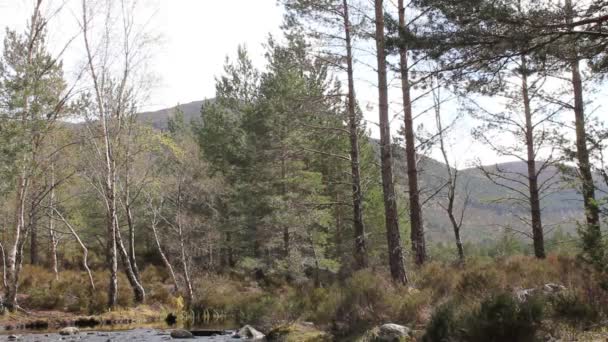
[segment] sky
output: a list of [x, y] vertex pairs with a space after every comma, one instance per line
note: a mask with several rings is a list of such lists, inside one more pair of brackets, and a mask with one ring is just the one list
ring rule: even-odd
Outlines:
[[[238, 46], [245, 45], [255, 65], [260, 68], [265, 66], [264, 43], [270, 34], [276, 37], [281, 37], [280, 27], [283, 20], [283, 11], [276, 0], [139, 0], [142, 10], [138, 15], [152, 33], [160, 38], [153, 48], [147, 72], [155, 77], [150, 95], [139, 110], [146, 111], [170, 107], [183, 103], [215, 97], [215, 77], [221, 75], [226, 56], [234, 57]], [[470, 137], [470, 132], [478, 123], [468, 119], [459, 121], [450, 134], [448, 143], [454, 163], [460, 168], [470, 166], [477, 158], [485, 164], [512, 160], [512, 158], [500, 158]], [[376, 76], [372, 67], [375, 63], [375, 56], [358, 56], [361, 62], [356, 67], [357, 96], [363, 110], [367, 125], [373, 137], [378, 137], [377, 120], [377, 99]], [[49, 27], [49, 44], [58, 52], [78, 30], [79, 0], [45, 0], [47, 14], [66, 2], [66, 6], [60, 15], [52, 17]], [[0, 25], [19, 30], [23, 29], [31, 12], [33, 0], [0, 0]], [[402, 125], [399, 79], [393, 76], [390, 80], [390, 92], [393, 136]], [[83, 62], [82, 41], [76, 38], [64, 56], [66, 75], [76, 74]], [[432, 113], [418, 119], [416, 123], [431, 127], [435, 124]], [[456, 102], [447, 102], [443, 107], [446, 112], [454, 114], [457, 110]], [[431, 156], [440, 159], [440, 153], [436, 150]], [[0, 40], [4, 34], [3, 29], [0, 33]]]
[[[227, 55], [234, 55], [239, 44], [246, 45], [255, 64], [260, 67], [264, 66], [263, 45], [269, 34], [279, 35], [282, 21], [282, 10], [274, 0], [140, 0], [150, 12], [144, 15], [149, 17], [149, 27], [161, 36], [151, 60], [151, 70], [158, 78], [149, 101], [142, 110], [159, 109], [214, 96], [214, 78], [220, 74]], [[26, 23], [34, 0], [0, 0], [0, 24], [2, 28], [0, 39], [4, 37], [4, 27], [22, 29]], [[56, 17], [52, 19], [51, 24], [55, 32], [61, 31], [50, 40], [56, 40], [61, 47], [67, 32], [74, 32], [78, 7], [64, 11], [60, 18]], [[44, 0], [50, 3], [49, 7], [56, 8], [65, 0]], [[73, 64], [77, 64], [74, 56], [66, 56]], [[79, 40], [72, 44], [81, 44]], [[65, 63], [68, 69], [71, 63]]]

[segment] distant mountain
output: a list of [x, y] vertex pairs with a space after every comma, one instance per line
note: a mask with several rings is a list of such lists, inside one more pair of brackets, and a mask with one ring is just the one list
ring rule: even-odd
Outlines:
[[142, 122], [147, 123], [157, 129], [166, 130], [168, 126], [168, 121], [170, 117], [173, 117], [178, 108], [183, 112], [185, 121], [190, 122], [193, 120], [198, 121], [201, 117], [201, 111], [202, 105], [213, 100], [204, 100], [202, 101], [196, 101], [184, 104], [180, 104], [174, 107], [159, 110], [155, 111], [145, 112], [138, 114], [138, 119]]
[[[515, 204], [511, 201], [498, 201], [508, 196], [508, 191], [492, 182], [477, 168], [459, 169], [459, 193], [464, 195], [466, 190], [470, 192], [470, 201], [462, 232], [465, 241], [477, 242], [495, 238], [508, 226], [515, 230], [527, 232], [531, 229], [517, 217], [530, 217], [526, 207]], [[576, 221], [583, 219], [582, 199], [571, 184], [560, 180], [559, 171], [554, 167], [549, 167], [540, 174], [539, 179], [541, 183], [551, 177], [555, 177], [558, 182], [553, 193], [542, 200], [543, 224], [548, 236], [558, 228], [568, 232], [574, 232], [576, 228]], [[426, 201], [423, 210], [428, 238], [432, 241], [452, 241], [452, 229], [446, 214], [438, 203], [443, 193], [439, 193], [433, 200]], [[420, 172], [420, 184], [423, 200], [434, 194], [444, 184], [447, 177], [446, 164], [433, 159], [421, 156], [418, 164]], [[201, 120], [201, 106], [210, 100], [192, 102], [169, 108], [139, 114], [139, 119], [161, 130], [167, 129], [168, 121], [175, 113], [178, 108], [182, 110], [186, 121]], [[399, 148], [394, 151], [396, 188], [401, 198], [405, 197], [407, 180], [405, 153], [403, 149]], [[522, 162], [510, 162], [488, 167], [492, 169], [496, 167], [512, 173], [526, 173], [527, 165]], [[379, 150], [378, 141], [374, 140], [376, 152]]]

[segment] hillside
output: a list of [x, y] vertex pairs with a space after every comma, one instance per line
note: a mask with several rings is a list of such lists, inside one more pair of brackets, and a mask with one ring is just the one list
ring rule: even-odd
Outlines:
[[[470, 193], [470, 201], [462, 233], [466, 241], [477, 242], [489, 238], [491, 239], [501, 235], [504, 226], [527, 232], [528, 228], [517, 216], [527, 217], [526, 209], [509, 202], [497, 201], [506, 195], [505, 189], [491, 182], [476, 168], [459, 170], [460, 193], [464, 195], [466, 187]], [[571, 185], [561, 181], [553, 193], [543, 200], [543, 223], [549, 236], [558, 228], [568, 232], [574, 232], [576, 228], [575, 220], [582, 219], [582, 203], [579, 195]], [[441, 193], [427, 202], [423, 208], [428, 238], [433, 241], [449, 241], [453, 235], [447, 215], [438, 203], [441, 199]], [[445, 182], [447, 174], [445, 163], [426, 157], [421, 157], [419, 164], [422, 196], [423, 200], [436, 192]], [[166, 129], [168, 120], [175, 112], [178, 106], [139, 114], [140, 120], [162, 130]], [[405, 194], [407, 177], [404, 151], [398, 148], [395, 152], [395, 173], [397, 181], [397, 189], [401, 194]], [[187, 122], [200, 119], [200, 108], [207, 100], [203, 100], [179, 105]], [[525, 173], [527, 165], [521, 161], [498, 164], [499, 168], [510, 172]], [[539, 177], [540, 182], [554, 176], [559, 179], [557, 168], [547, 168]]]
[[155, 128], [163, 130], [167, 129], [168, 119], [173, 116], [178, 108], [183, 112], [185, 121], [189, 122], [200, 119], [202, 105], [210, 100], [203, 100], [201, 101], [195, 101], [184, 104], [180, 104], [176, 106], [155, 111], [145, 112], [138, 114], [138, 119], [142, 122], [149, 124]]

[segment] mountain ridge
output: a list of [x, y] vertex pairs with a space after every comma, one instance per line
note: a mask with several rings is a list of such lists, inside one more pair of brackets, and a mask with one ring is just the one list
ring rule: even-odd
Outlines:
[[[499, 201], [505, 194], [505, 190], [492, 182], [476, 167], [458, 169], [460, 186], [458, 190], [462, 195], [466, 191], [471, 191], [470, 195], [471, 201], [468, 206], [466, 219], [462, 230], [464, 239], [473, 242], [499, 236], [509, 226], [515, 230], [524, 230], [529, 229], [521, 223], [519, 217], [528, 215], [525, 207], [520, 207], [510, 202]], [[576, 221], [583, 218], [582, 202], [578, 193], [572, 186], [563, 181], [554, 193], [543, 200], [543, 222], [546, 227], [560, 226], [564, 231], [574, 233], [576, 229]], [[173, 107], [138, 114], [139, 120], [161, 130], [167, 130], [169, 118], [175, 115], [178, 109], [182, 111], [186, 122], [201, 121], [201, 106], [214, 100], [209, 99], [179, 104]], [[432, 200], [427, 202], [423, 210], [426, 228], [426, 233], [431, 241], [451, 241], [451, 225], [445, 212], [437, 202]], [[446, 166], [443, 162], [422, 155], [419, 162], [421, 192], [435, 193], [447, 176]], [[395, 177], [398, 191], [405, 195], [407, 177], [404, 150], [398, 147], [395, 153]], [[526, 171], [526, 163], [515, 161], [486, 166], [490, 168], [498, 167], [512, 171]], [[559, 170], [552, 166], [541, 173], [540, 178], [551, 176]], [[547, 228], [547, 236], [552, 233]], [[377, 140], [371, 139], [377, 144]]]

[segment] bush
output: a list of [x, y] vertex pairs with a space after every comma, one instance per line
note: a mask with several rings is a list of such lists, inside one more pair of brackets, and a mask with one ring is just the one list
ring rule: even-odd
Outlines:
[[456, 288], [459, 295], [465, 298], [481, 298], [489, 294], [498, 292], [502, 290], [502, 285], [504, 281], [498, 271], [491, 269], [474, 269], [470, 270], [467, 270], [462, 276]]
[[433, 314], [422, 339], [423, 342], [446, 342], [458, 340], [458, 322], [456, 317], [455, 308], [452, 303], [447, 303], [438, 307]]
[[480, 308], [467, 316], [464, 320], [467, 341], [492, 342], [529, 341], [533, 341], [544, 314], [544, 302], [539, 298], [532, 298], [525, 302], [519, 302], [509, 294], [502, 294], [490, 297], [482, 302]]
[[431, 317], [429, 317], [432, 310], [432, 305], [434, 297], [432, 290], [424, 289], [420, 291], [416, 290], [410, 291], [401, 298], [401, 302], [399, 310], [399, 318], [402, 323], [411, 323], [424, 324], [428, 322]]
[[398, 292], [390, 280], [390, 276], [375, 274], [369, 270], [362, 270], [354, 273], [347, 281], [342, 289], [343, 294], [342, 301], [337, 309], [336, 314], [339, 319], [344, 323], [348, 325], [349, 330], [354, 328], [361, 329], [366, 329], [370, 327], [390, 320], [398, 315], [400, 300]]
[[449, 269], [444, 265], [438, 262], [430, 262], [422, 268], [419, 274], [415, 274], [414, 282], [417, 288], [427, 289], [431, 289], [435, 302], [441, 300], [441, 298], [449, 296], [453, 293], [455, 286], [458, 282], [458, 271], [455, 269]]
[[585, 323], [596, 322], [600, 317], [600, 313], [597, 308], [584, 301], [577, 293], [571, 292], [566, 293], [561, 293], [552, 298], [553, 312], [555, 318], [562, 319], [575, 326], [579, 326]]

